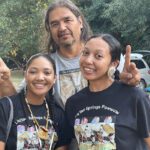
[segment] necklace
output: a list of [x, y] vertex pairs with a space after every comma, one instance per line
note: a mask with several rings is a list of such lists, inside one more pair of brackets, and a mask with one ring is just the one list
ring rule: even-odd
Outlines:
[[44, 126], [40, 126], [36, 118], [33, 114], [31, 108], [27, 99], [26, 97], [25, 99], [26, 103], [29, 111], [31, 115], [31, 117], [35, 126], [36, 131], [38, 136], [41, 140], [47, 140], [48, 138], [48, 120], [50, 115], [49, 112], [48, 104], [47, 103], [45, 98], [44, 100], [47, 112], [46, 123], [45, 128]]

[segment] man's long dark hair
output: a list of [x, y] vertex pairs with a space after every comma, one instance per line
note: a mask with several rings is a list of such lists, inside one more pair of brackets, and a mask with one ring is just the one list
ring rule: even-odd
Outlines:
[[74, 3], [69, 0], [58, 0], [60, 1], [56, 1], [52, 3], [51, 4], [48, 9], [46, 13], [45, 20], [45, 25], [46, 31], [47, 31], [49, 35], [48, 44], [47, 49], [48, 47], [48, 51], [49, 53], [51, 48], [53, 50], [50, 52], [53, 52], [59, 49], [59, 47], [53, 39], [51, 35], [51, 33], [49, 23], [49, 15], [51, 12], [52, 11], [56, 8], [61, 7], [65, 7], [69, 9], [77, 18], [81, 17], [83, 23], [83, 27], [81, 31], [80, 41], [85, 42], [92, 33], [88, 24], [83, 15], [79, 9]]

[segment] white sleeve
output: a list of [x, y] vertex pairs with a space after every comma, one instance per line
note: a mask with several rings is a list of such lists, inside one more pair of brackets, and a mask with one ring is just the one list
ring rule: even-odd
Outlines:
[[125, 63], [125, 59], [123, 55], [124, 54], [121, 54], [119, 66], [117, 68], [117, 70], [119, 70], [120, 74], [123, 70], [124, 64]]

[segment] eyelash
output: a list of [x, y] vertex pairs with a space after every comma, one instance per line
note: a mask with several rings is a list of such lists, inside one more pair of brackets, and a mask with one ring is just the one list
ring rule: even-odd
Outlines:
[[[32, 74], [36, 74], [38, 72], [34, 71], [31, 71], [28, 73]], [[44, 72], [45, 75], [50, 75], [52, 73], [50, 72]]]
[[[88, 56], [89, 54], [89, 52], [84, 50], [82, 53], [82, 56]], [[103, 56], [99, 54], [96, 54], [95, 57], [97, 59], [101, 59]]]

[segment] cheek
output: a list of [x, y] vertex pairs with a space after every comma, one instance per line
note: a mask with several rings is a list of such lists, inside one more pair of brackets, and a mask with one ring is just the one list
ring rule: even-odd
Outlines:
[[54, 42], [57, 38], [57, 30], [53, 30], [52, 32], [51, 30], [51, 37], [53, 37]]
[[48, 83], [51, 85], [53, 85], [55, 82], [55, 78], [54, 77], [51, 77], [47, 78]]

